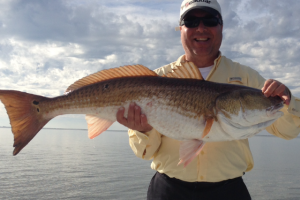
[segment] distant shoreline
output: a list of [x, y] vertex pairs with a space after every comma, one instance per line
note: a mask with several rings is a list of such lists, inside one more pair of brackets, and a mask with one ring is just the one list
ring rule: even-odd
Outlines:
[[[43, 128], [43, 129], [58, 130], [82, 130], [86, 131], [89, 129], [78, 129], [64, 128]], [[107, 131], [122, 132], [127, 132], [127, 130], [105, 130]], [[12, 127], [4, 126], [0, 126], [0, 128], [10, 128]]]
[[[44, 128], [42, 129], [55, 130], [81, 130], [88, 131], [88, 129], [79, 129], [63, 128]], [[260, 137], [276, 137], [276, 136], [269, 134], [265, 135], [267, 134], [257, 134], [259, 135], [255, 135], [255, 137], [259, 136]], [[121, 132], [127, 132], [127, 130], [106, 130], [106, 131]], [[4, 126], [0, 126], [0, 128], [10, 128], [12, 127]], [[297, 137], [295, 138], [300, 138], [300, 135]]]

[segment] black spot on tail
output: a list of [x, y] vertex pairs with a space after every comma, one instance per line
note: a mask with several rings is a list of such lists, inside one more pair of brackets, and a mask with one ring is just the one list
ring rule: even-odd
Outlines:
[[37, 101], [33, 101], [34, 106], [35, 105], [38, 105], [40, 103]]
[[40, 111], [38, 107], [37, 110], [38, 113]]

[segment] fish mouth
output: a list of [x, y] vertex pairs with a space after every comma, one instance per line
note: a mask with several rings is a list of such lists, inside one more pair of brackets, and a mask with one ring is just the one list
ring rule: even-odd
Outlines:
[[267, 111], [267, 115], [270, 116], [274, 115], [276, 113], [281, 109], [284, 107], [284, 102], [283, 101], [280, 103], [275, 105], [268, 108]]

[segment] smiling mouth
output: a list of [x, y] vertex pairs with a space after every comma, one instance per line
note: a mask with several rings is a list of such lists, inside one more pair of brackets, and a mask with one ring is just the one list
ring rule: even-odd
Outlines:
[[194, 40], [197, 42], [204, 42], [209, 40], [209, 38], [195, 38]]

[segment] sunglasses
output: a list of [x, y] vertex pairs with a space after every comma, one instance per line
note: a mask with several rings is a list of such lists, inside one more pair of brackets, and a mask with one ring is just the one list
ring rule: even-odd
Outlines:
[[186, 25], [185, 26], [188, 28], [193, 28], [198, 27], [201, 21], [203, 22], [204, 26], [209, 27], [214, 27], [218, 25], [218, 24], [222, 25], [223, 24], [221, 19], [216, 17], [195, 17], [191, 18], [183, 19], [180, 24], [180, 26]]

